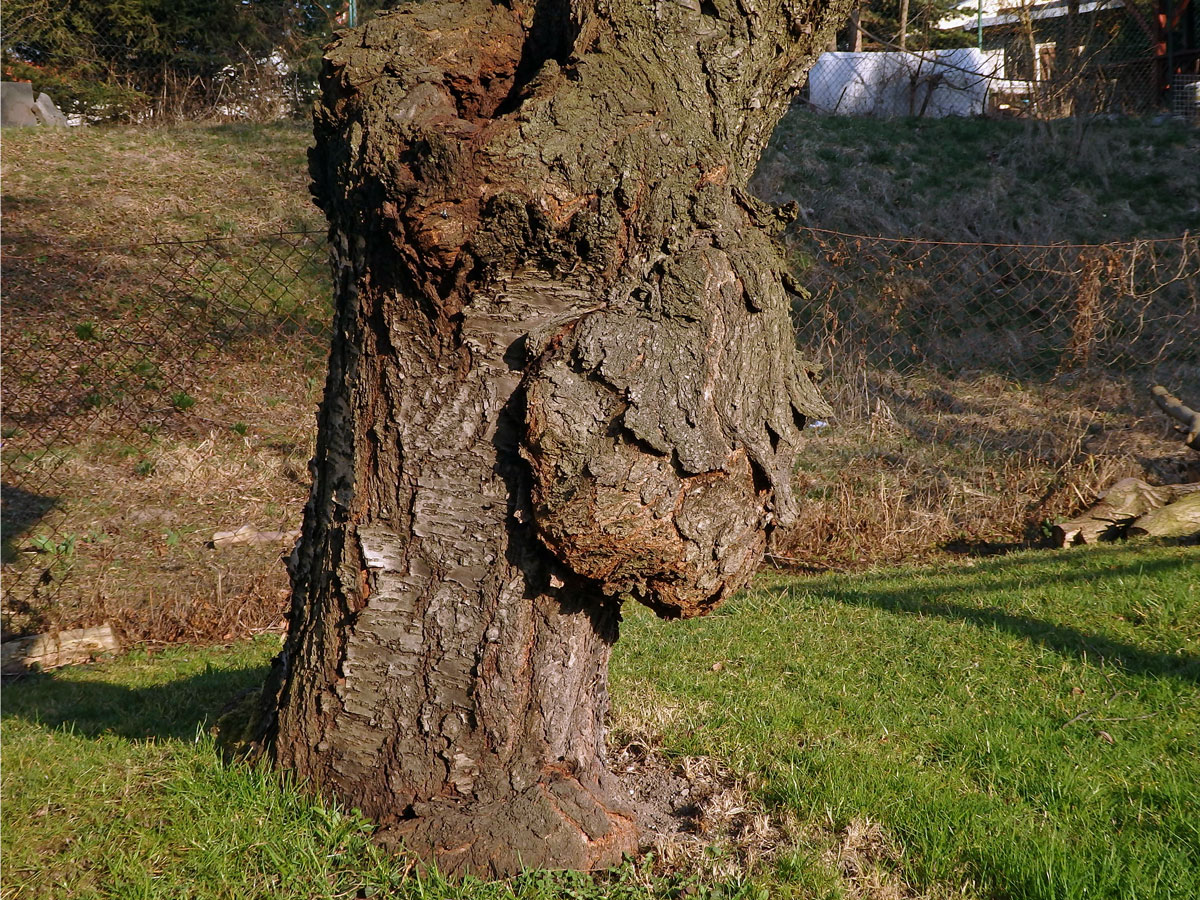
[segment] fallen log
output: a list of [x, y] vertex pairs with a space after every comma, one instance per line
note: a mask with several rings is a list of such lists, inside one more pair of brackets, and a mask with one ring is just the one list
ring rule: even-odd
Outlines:
[[38, 668], [44, 670], [88, 662], [100, 654], [116, 652], [121, 648], [111, 626], [107, 624], [88, 628], [68, 630], [56, 633], [45, 633], [9, 640], [0, 645], [0, 669], [6, 674], [15, 674]]
[[1185, 442], [1187, 446], [1194, 450], [1200, 451], [1200, 413], [1187, 406], [1167, 389], [1161, 385], [1154, 385], [1151, 390], [1151, 394], [1155, 402], [1162, 411], [1182, 424], [1178, 429], [1185, 434]]
[[1115, 540], [1127, 535], [1131, 526], [1150, 512], [1169, 506], [1184, 497], [1200, 492], [1200, 484], [1189, 484], [1153, 486], [1134, 478], [1126, 478], [1117, 482], [1101, 495], [1093, 506], [1083, 514], [1053, 527], [1053, 535], [1057, 546], [1061, 547]]
[[1181, 538], [1200, 533], [1200, 490], [1182, 497], [1174, 502], [1149, 512], [1135, 520], [1129, 527], [1127, 533], [1129, 537], [1140, 537]]

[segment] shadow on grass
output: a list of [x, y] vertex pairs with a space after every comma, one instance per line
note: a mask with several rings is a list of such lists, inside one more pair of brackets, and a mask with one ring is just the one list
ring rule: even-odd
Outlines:
[[882, 578], [860, 577], [839, 585], [834, 598], [847, 605], [876, 608], [890, 612], [941, 618], [1013, 634], [1064, 655], [1100, 660], [1131, 674], [1173, 678], [1200, 684], [1200, 657], [1187, 653], [1150, 650], [1102, 633], [1091, 633], [1069, 625], [1014, 612], [983, 602], [972, 606], [971, 599], [992, 594], [1018, 591], [1037, 592], [1040, 586], [1078, 585], [1116, 578], [1136, 579], [1148, 575], [1177, 574], [1187, 579], [1189, 570], [1200, 574], [1200, 562], [1186, 558], [1140, 560], [1132, 549], [1129, 557], [1099, 568], [1083, 567], [1073, 572], [1062, 572], [1060, 559], [1043, 557], [1006, 558], [975, 568], [950, 570], [940, 585], [925, 580], [910, 589], [880, 582], [896, 580], [894, 575]]
[[112, 735], [130, 739], [193, 740], [200, 730], [214, 724], [225, 706], [240, 693], [263, 684], [269, 668], [269, 664], [255, 664], [239, 668], [217, 669], [210, 666], [203, 672], [163, 684], [140, 687], [128, 687], [106, 681], [80, 679], [77, 672], [68, 678], [56, 673], [36, 673], [24, 676], [5, 684], [3, 717], [23, 719], [41, 726], [90, 737]]

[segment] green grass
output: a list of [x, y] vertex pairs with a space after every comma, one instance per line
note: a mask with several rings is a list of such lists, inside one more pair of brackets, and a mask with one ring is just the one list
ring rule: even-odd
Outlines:
[[[968, 895], [1032, 898], [1103, 897], [1192, 897], [1200, 895], [1200, 657], [1200, 562], [1194, 550], [1117, 549], [1074, 555], [1021, 554], [964, 568], [825, 577], [811, 581], [766, 580], [708, 620], [670, 628], [644, 622], [619, 658], [617, 680], [644, 679], [660, 695], [697, 712], [680, 720], [670, 736], [685, 753], [715, 753], [763, 779], [767, 798], [811, 821], [826, 817], [838, 828], [859, 817], [877, 821], [904, 846], [906, 874], [917, 886], [969, 885]], [[725, 661], [719, 674], [710, 672], [713, 658]]]
[[305, 149], [311, 140], [311, 128], [306, 124], [278, 123], [263, 125], [184, 125], [164, 128], [102, 127], [59, 129], [25, 129], [20, 133], [5, 133], [4, 163], [5, 242], [65, 245], [72, 248], [121, 245], [173, 239], [321, 228], [324, 221], [308, 199]]
[[761, 161], [754, 184], [757, 192], [772, 203], [796, 201], [804, 210], [807, 225], [856, 233], [937, 240], [1033, 243], [1094, 242], [1176, 236], [1200, 226], [1200, 168], [1192, 163], [1200, 149], [1200, 129], [1179, 122], [1155, 126], [1140, 120], [1035, 122], [973, 118], [918, 119], [914, 118], [878, 119], [819, 115], [797, 106], [781, 121]]
[[[1056, 554], [1026, 553], [963, 565], [798, 579], [768, 575], [705, 620], [664, 622], [631, 608], [611, 667], [617, 729], [653, 728], [667, 756], [713, 756], [749, 780], [773, 817], [795, 819], [788, 847], [760, 870], [687, 896], [780, 897], [844, 896], [846, 888], [827, 851], [853, 822], [878, 822], [897, 851], [884, 865], [894, 883], [936, 897], [1057, 898], [1192, 898], [1200, 893], [1200, 561], [1194, 548], [1132, 546]], [[219, 765], [206, 728], [229, 697], [261, 680], [276, 642], [264, 638], [226, 648], [172, 650], [29, 678], [5, 687], [3, 868], [6, 897], [194, 897], [663, 898], [677, 896], [682, 880], [652, 875], [644, 864], [597, 876], [531, 874], [511, 882], [450, 884], [373, 850], [365, 821], [320, 805], [267, 771]]]

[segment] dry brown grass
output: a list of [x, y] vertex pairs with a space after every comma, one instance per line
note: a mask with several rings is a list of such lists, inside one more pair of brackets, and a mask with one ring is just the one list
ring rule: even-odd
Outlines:
[[309, 128], [291, 122], [268, 125], [180, 126], [159, 129], [131, 128], [11, 129], [5, 132], [2, 160], [5, 244], [25, 242], [75, 247], [118, 246], [168, 239], [199, 238], [215, 234], [246, 233], [321, 226], [321, 218], [308, 199], [305, 147], [309, 140]]
[[[278, 546], [209, 547], [212, 533], [249, 524], [261, 530], [294, 530], [307, 490], [315, 407], [325, 361], [319, 338], [287, 328], [290, 305], [326, 301], [328, 290], [318, 244], [281, 246], [252, 236], [262, 232], [322, 226], [307, 197], [306, 129], [292, 125], [164, 128], [27, 129], [6, 133], [3, 158], [5, 218], [4, 633], [113, 622], [128, 641], [218, 640], [279, 626], [287, 584]], [[195, 238], [215, 233], [247, 237], [180, 251], [132, 246], [166, 238]], [[261, 307], [264, 289], [285, 306]], [[272, 253], [304, 267], [297, 275]]]
[[14, 604], [11, 588], [5, 602], [5, 632], [66, 628], [110, 620], [129, 641], [223, 640], [280, 625], [288, 588], [281, 556], [292, 548], [283, 544], [212, 547], [212, 534], [248, 524], [263, 532], [297, 529], [307, 490], [307, 466], [314, 434], [318, 358], [298, 367], [294, 355], [260, 344], [218, 359], [209, 378], [194, 382], [194, 415], [167, 414], [148, 431], [107, 430], [103, 421], [72, 439], [68, 448], [38, 461], [54, 468], [47, 482], [56, 504], [34, 528], [35, 533], [51, 534], [56, 547], [70, 541], [70, 553], [36, 552], [20, 540], [15, 551], [33, 565], [19, 583], [37, 582], [27, 602]]
[[801, 456], [796, 488], [801, 499], [800, 521], [776, 538], [768, 560], [779, 566], [797, 569], [855, 567], [923, 558], [949, 553], [989, 553], [1046, 543], [1049, 524], [1089, 506], [1100, 492], [1120, 477], [1135, 476], [1159, 484], [1200, 478], [1197, 465], [1146, 395], [1136, 392], [1126, 380], [1093, 379], [1046, 384], [1023, 384], [994, 375], [954, 379], [933, 375], [900, 375], [863, 370], [851, 377], [832, 379], [825, 389], [837, 412], [827, 429], [812, 431]]

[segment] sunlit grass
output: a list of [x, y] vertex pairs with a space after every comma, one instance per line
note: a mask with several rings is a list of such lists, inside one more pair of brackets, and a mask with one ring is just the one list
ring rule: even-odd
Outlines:
[[904, 877], [918, 887], [964, 886], [967, 894], [1026, 898], [1107, 897], [1187, 897], [1200, 895], [1200, 564], [1195, 548], [1140, 550], [1133, 547], [1076, 554], [1021, 554], [973, 565], [812, 579], [766, 578], [707, 620], [668, 626], [635, 616], [616, 666], [618, 684], [646, 681], [663, 697], [691, 713], [668, 726], [668, 739], [684, 753], [717, 754], [761, 779], [769, 802], [838, 829], [859, 818], [879, 822], [904, 848]]
[[[1023, 554], [967, 565], [800, 579], [768, 575], [705, 620], [664, 622], [631, 608], [612, 665], [617, 726], [653, 729], [666, 756], [714, 756], [751, 782], [770, 815], [792, 821], [787, 845], [757, 871], [721, 884], [701, 880], [693, 897], [844, 897], [848, 886], [829, 847], [856, 824], [874, 823], [895, 850], [883, 863], [891, 882], [914, 896], [1036, 898], [1105, 897], [1185, 898], [1200, 895], [1200, 568], [1195, 549], [1130, 547], [1059, 554]], [[510, 882], [451, 884], [373, 849], [366, 821], [317, 803], [267, 770], [219, 764], [207, 729], [225, 701], [263, 678], [276, 638], [227, 647], [144, 653], [8, 684], [4, 695], [3, 863], [5, 897], [194, 897], [667, 898], [691, 876], [655, 877], [644, 863], [597, 876], [531, 874]]]

